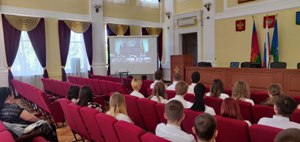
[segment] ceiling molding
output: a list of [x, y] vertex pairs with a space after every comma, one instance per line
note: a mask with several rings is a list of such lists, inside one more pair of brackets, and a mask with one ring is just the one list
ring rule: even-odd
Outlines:
[[134, 25], [144, 27], [162, 27], [160, 23], [158, 22], [153, 22], [140, 20], [124, 19], [120, 18], [104, 17], [104, 23], [114, 23], [119, 24], [130, 25]]

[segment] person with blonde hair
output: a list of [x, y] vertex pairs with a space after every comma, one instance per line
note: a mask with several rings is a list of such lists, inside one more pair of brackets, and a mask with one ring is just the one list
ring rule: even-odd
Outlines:
[[175, 97], [169, 100], [169, 101], [173, 100], [177, 100], [181, 102], [183, 104], [184, 108], [191, 108], [193, 105], [194, 104], [190, 102], [185, 100], [184, 97], [187, 92], [188, 88], [188, 84], [186, 82], [182, 81], [181, 81], [177, 83], [175, 87], [176, 93]]
[[139, 90], [140, 90], [142, 85], [142, 81], [139, 79], [134, 79], [136, 78], [132, 79], [131, 84], [133, 91], [130, 95], [140, 98], [145, 98], [144, 95], [139, 92]]
[[155, 101], [159, 103], [165, 103], [163, 104], [167, 103], [167, 96], [165, 91], [166, 87], [165, 89], [165, 84], [162, 82], [157, 82], [154, 86], [154, 90], [153, 88], [152, 93], [150, 97], [149, 98], [150, 100]]
[[254, 101], [250, 99], [250, 93], [248, 84], [244, 81], [240, 80], [238, 80], [234, 85], [232, 93], [232, 98], [250, 103], [253, 105], [254, 105]]
[[106, 113], [106, 114], [111, 116], [117, 119], [118, 120], [127, 121], [125, 122], [133, 123], [131, 119], [129, 117], [127, 112], [125, 100], [123, 95], [117, 92], [116, 92], [110, 97], [109, 102], [109, 109]]
[[173, 83], [167, 87], [167, 90], [171, 90], [175, 91], [175, 87], [178, 82], [181, 81], [181, 74], [179, 73], [175, 73], [173, 76]]
[[262, 105], [273, 106], [275, 102], [275, 101], [282, 93], [281, 85], [279, 84], [271, 84], [268, 89], [268, 92], [269, 98], [265, 100], [265, 101], [261, 103]]

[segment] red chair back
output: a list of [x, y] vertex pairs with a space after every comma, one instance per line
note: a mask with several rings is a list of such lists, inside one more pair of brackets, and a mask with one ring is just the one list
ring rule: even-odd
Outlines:
[[114, 124], [114, 126], [116, 131], [119, 138], [120, 142], [141, 142], [141, 141], [140, 137], [145, 133], [144, 130], [137, 126], [133, 124], [123, 121], [119, 121]]
[[137, 102], [138, 106], [141, 111], [141, 113], [145, 126], [145, 128], [149, 131], [150, 131], [154, 132], [156, 127], [159, 122], [159, 120], [156, 111], [155, 107], [156, 103], [155, 101], [152, 101], [148, 99], [142, 98], [140, 99], [138, 99]]
[[106, 142], [119, 142], [119, 140], [118, 136], [114, 127], [114, 125], [117, 121], [116, 119], [110, 116], [103, 113], [99, 113], [96, 115], [96, 119], [98, 126], [100, 129], [104, 137]]
[[195, 95], [193, 94], [187, 93], [184, 97], [185, 100], [193, 103], [195, 100]]
[[269, 99], [269, 96], [267, 92], [253, 92], [252, 94], [251, 92], [251, 97], [250, 97], [254, 102], [256, 104], [261, 104], [261, 102], [265, 101], [268, 97]]
[[134, 96], [126, 95], [124, 95], [126, 103], [128, 115], [136, 125], [141, 127], [142, 128], [146, 127], [144, 125], [144, 124], [142, 116], [140, 112], [140, 110], [137, 104], [137, 102], [138, 98]]
[[144, 142], [171, 142], [167, 140], [157, 136], [151, 133], [145, 133], [145, 134], [141, 136], [141, 141]]
[[255, 125], [252, 125], [249, 129], [249, 131], [251, 142], [273, 142], [275, 137], [282, 129], [271, 127], [263, 125], [253, 124]]
[[156, 109], [157, 115], [159, 119], [159, 121], [166, 124], [167, 122], [167, 121], [164, 116], [165, 108], [165, 104], [161, 103], [158, 103], [155, 105]]
[[248, 120], [252, 123], [253, 123], [252, 108], [252, 104], [250, 104], [250, 103], [239, 100], [238, 102], [240, 107], [241, 114], [244, 120]]
[[77, 126], [74, 120], [73, 119], [71, 112], [69, 111], [68, 104], [73, 102], [71, 102], [71, 101], [65, 98], [62, 98], [58, 100], [60, 105], [62, 109], [66, 120], [68, 124], [74, 133], [78, 133], [77, 131], [77, 129], [78, 131]]
[[273, 107], [260, 105], [254, 105], [252, 108], [253, 119], [253, 123], [255, 124], [261, 119], [259, 118], [265, 117], [269, 117], [271, 118], [275, 113]]
[[208, 106], [212, 107], [218, 116], [220, 113], [221, 105], [223, 100], [219, 98], [215, 97], [207, 96], [205, 98], [205, 104]]
[[153, 80], [142, 80], [142, 86], [140, 92], [146, 96], [144, 97], [147, 97], [151, 95], [151, 92], [150, 95], [147, 91], [147, 89], [149, 89], [151, 84], [153, 83]]
[[125, 86], [121, 83], [120, 82], [116, 82], [114, 83], [115, 89], [116, 91], [122, 94], [128, 93], [127, 92]]
[[175, 91], [171, 90], [166, 90], [167, 95], [167, 99], [170, 99], [175, 97], [176, 93]]
[[185, 115], [185, 119], [183, 120], [181, 125], [183, 130], [188, 133], [191, 134], [193, 134], [192, 129], [192, 128], [194, 125], [194, 123], [195, 117], [203, 113], [204, 112], [199, 112], [188, 109], [185, 109], [184, 111]]
[[69, 103], [68, 106], [70, 112], [74, 121], [76, 124], [76, 126], [78, 134], [79, 134], [85, 138], [89, 140], [91, 140], [91, 138], [83, 121], [83, 118], [81, 116], [79, 111], [82, 107], [77, 105], [74, 103]]
[[297, 123], [300, 123], [300, 110], [298, 109], [296, 109], [290, 117], [290, 120]]

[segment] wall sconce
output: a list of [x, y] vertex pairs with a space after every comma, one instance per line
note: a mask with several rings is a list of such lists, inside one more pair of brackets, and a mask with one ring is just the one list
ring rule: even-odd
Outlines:
[[98, 13], [100, 8], [103, 7], [99, 4], [98, 4], [94, 6], [96, 11], [96, 13]]
[[211, 3], [209, 2], [207, 3], [205, 3], [204, 6], [207, 10], [207, 11], [211, 11], [210, 10]]
[[168, 19], [170, 19], [171, 13], [172, 12], [166, 12], [165, 15], [166, 15]]

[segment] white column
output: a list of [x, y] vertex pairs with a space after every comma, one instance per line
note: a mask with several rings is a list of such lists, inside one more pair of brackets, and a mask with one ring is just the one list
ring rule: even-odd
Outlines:
[[[90, 16], [93, 27], [93, 68], [94, 74], [99, 75], [105, 75], [107, 74], [107, 70], [105, 60], [106, 53], [105, 55], [105, 31], [104, 27], [103, 8], [103, 1], [101, 0], [91, 0], [90, 7]], [[100, 7], [97, 12], [95, 7], [100, 6]]]
[[0, 87], [3, 87], [8, 86], [8, 72], [6, 68], [5, 69], [6, 62], [5, 55], [4, 42], [3, 29], [2, 22], [2, 18], [0, 18]]
[[203, 56], [202, 61], [205, 61], [210, 62], [215, 66], [215, 44], [215, 0], [204, 0], [203, 3], [203, 5], [208, 5], [209, 8], [203, 7]]
[[[162, 15], [164, 16], [163, 29], [163, 40], [164, 38], [163, 45], [163, 57], [164, 79], [166, 80], [170, 80], [170, 56], [174, 54], [174, 1], [172, 0], [164, 0], [164, 9], [165, 9]], [[169, 18], [166, 16], [166, 12], [170, 12], [170, 18]]]

